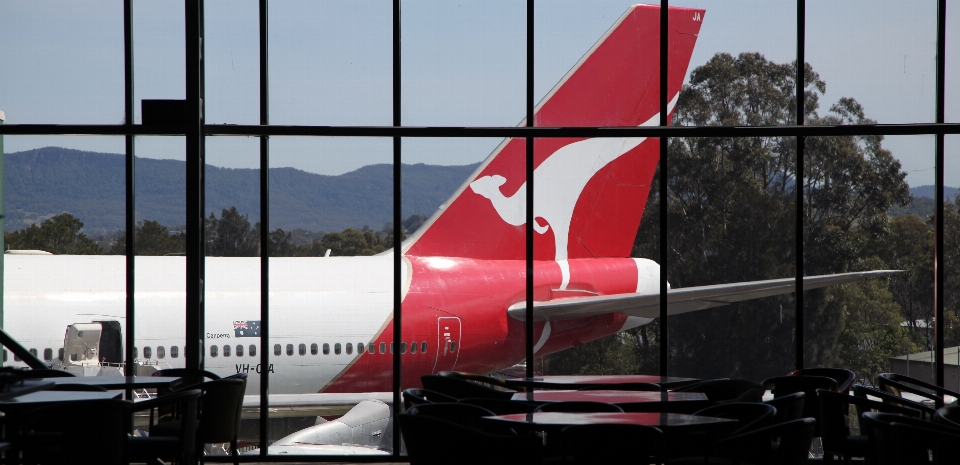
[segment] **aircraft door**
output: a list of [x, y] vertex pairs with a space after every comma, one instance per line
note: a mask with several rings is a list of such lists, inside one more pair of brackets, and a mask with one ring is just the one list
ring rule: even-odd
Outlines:
[[99, 349], [100, 361], [105, 364], [110, 364], [114, 366], [121, 366], [123, 359], [123, 344], [121, 326], [118, 321], [99, 321], [102, 327], [100, 338]]
[[456, 364], [460, 350], [461, 328], [461, 319], [454, 317], [442, 317], [438, 319], [438, 327], [437, 354], [433, 373], [437, 373], [443, 371], [453, 370]]

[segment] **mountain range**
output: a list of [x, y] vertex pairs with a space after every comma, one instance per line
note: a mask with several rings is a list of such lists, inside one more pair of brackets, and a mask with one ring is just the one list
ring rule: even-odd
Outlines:
[[[63, 212], [68, 212], [83, 221], [86, 234], [101, 234], [124, 227], [125, 191], [123, 155], [91, 152], [55, 147], [5, 154], [6, 231], [16, 230]], [[271, 168], [270, 173], [270, 227], [288, 230], [300, 228], [312, 231], [338, 231], [366, 226], [377, 231], [393, 218], [393, 198], [392, 165], [379, 163], [337, 176], [320, 175], [293, 168]], [[167, 226], [183, 225], [185, 221], [185, 167], [183, 161], [136, 158], [136, 208], [138, 220], [155, 220]], [[457, 190], [478, 165], [442, 166], [405, 163], [402, 167], [402, 214], [404, 218], [414, 214], [430, 215]], [[219, 217], [221, 210], [235, 206], [241, 212], [249, 215], [251, 223], [259, 221], [259, 170], [226, 168], [206, 165], [206, 211]]]

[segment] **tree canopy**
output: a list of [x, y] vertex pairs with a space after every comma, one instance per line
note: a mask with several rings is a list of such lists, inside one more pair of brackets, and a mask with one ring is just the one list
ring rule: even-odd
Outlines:
[[56, 254], [74, 254], [97, 255], [103, 253], [102, 249], [82, 232], [84, 223], [69, 213], [65, 212], [43, 221], [39, 226], [34, 224], [24, 229], [5, 234], [5, 242], [9, 250], [41, 250]]

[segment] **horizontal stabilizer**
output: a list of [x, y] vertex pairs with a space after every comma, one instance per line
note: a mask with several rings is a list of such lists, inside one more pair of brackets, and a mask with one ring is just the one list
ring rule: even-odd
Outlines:
[[[534, 321], [568, 320], [614, 313], [646, 318], [659, 318], [660, 293], [632, 293], [626, 294], [565, 298], [534, 303]], [[674, 315], [725, 305], [736, 302], [788, 293], [795, 291], [795, 278], [790, 278], [770, 280], [723, 284], [675, 289], [668, 290], [668, 315]], [[807, 290], [859, 281], [869, 278], [882, 277], [901, 272], [898, 270], [879, 270], [875, 271], [859, 272], [803, 277], [803, 289]], [[511, 306], [507, 313], [516, 320], [525, 321], [526, 305], [524, 301]]]

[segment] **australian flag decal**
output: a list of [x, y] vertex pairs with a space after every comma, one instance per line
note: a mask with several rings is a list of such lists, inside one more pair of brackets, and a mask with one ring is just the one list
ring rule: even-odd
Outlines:
[[245, 337], [260, 337], [260, 330], [261, 320], [245, 320], [243, 321], [234, 321], [233, 324], [236, 338]]

